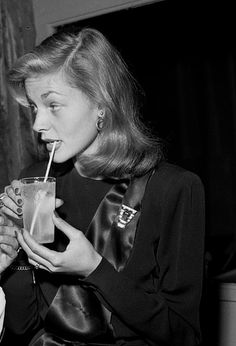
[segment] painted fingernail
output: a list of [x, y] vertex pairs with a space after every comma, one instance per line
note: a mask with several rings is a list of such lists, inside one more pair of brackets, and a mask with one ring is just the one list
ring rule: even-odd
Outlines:
[[15, 232], [15, 236], [18, 240], [18, 238], [19, 233], [21, 233], [20, 229], [19, 229], [15, 230], [14, 234]]
[[16, 233], [17, 239], [18, 239], [20, 233], [22, 236], [22, 231], [23, 233], [22, 229], [18, 229]]
[[54, 216], [57, 218], [59, 218], [59, 216], [57, 212], [55, 210], [54, 212]]
[[22, 214], [22, 208], [17, 208], [17, 212], [18, 214]]
[[14, 192], [15, 190], [15, 194], [19, 194], [20, 193], [20, 189], [19, 188], [15, 188]]
[[18, 199], [17, 202], [18, 205], [22, 205], [23, 202], [22, 199]]

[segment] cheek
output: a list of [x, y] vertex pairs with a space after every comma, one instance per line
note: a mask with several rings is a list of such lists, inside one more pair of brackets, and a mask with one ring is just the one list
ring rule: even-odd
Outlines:
[[63, 131], [66, 136], [69, 140], [77, 140], [84, 138], [84, 139], [88, 138], [93, 137], [97, 134], [97, 130], [95, 125], [92, 123], [85, 123], [81, 122], [83, 123], [74, 124], [74, 126], [70, 128], [64, 128]]
[[77, 147], [78, 151], [87, 147], [96, 139], [98, 133], [96, 127], [93, 123], [83, 123], [83, 122], [79, 124], [74, 124], [74, 128], [70, 128], [64, 129], [63, 136], [66, 143], [68, 143], [68, 147], [76, 149]]
[[97, 134], [96, 123], [97, 117], [97, 113], [95, 110], [81, 109], [71, 109], [67, 111], [66, 116], [62, 118], [57, 122], [57, 126], [58, 136], [63, 140], [71, 144], [82, 144], [82, 142], [90, 141], [94, 139]]

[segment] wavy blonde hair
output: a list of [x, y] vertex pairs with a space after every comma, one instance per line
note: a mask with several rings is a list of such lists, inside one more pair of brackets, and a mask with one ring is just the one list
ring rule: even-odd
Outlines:
[[155, 166], [163, 158], [162, 145], [159, 138], [155, 138], [140, 119], [138, 102], [140, 89], [117, 50], [111, 45], [101, 32], [90, 28], [84, 28], [76, 33], [62, 32], [53, 35], [45, 40], [31, 52], [26, 54], [17, 60], [8, 75], [9, 85], [15, 100], [24, 105], [28, 105], [25, 89], [25, 80], [29, 77], [62, 71], [71, 85], [78, 88], [95, 104], [105, 111], [105, 115], [102, 130], [99, 134], [99, 147], [96, 153], [88, 156], [81, 154], [79, 160], [86, 175], [91, 176], [117, 177], [138, 176], [143, 175]]

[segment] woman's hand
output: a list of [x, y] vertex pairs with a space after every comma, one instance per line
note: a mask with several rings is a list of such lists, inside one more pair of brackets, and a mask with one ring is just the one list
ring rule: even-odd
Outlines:
[[64, 252], [57, 252], [49, 249], [37, 243], [30, 235], [28, 231], [22, 229], [22, 233], [17, 233], [18, 240], [24, 251], [27, 253], [30, 263], [42, 269], [55, 273], [64, 273], [86, 277], [98, 266], [102, 258], [95, 250], [91, 243], [87, 239], [82, 232], [76, 229], [60, 218], [54, 215], [53, 219], [55, 226], [63, 232], [69, 239], [69, 244]]
[[[22, 222], [23, 214], [23, 200], [21, 197], [21, 182], [18, 180], [13, 180], [10, 185], [9, 185], [4, 188], [4, 193], [0, 194], [1, 204], [0, 209], [2, 214], [3, 213], [17, 225], [20, 227], [23, 227], [23, 220]], [[60, 199], [56, 198], [55, 205], [56, 208], [59, 208], [64, 202]]]
[[17, 239], [16, 235], [19, 230], [19, 229], [13, 222], [3, 215], [0, 215], [0, 273], [2, 273], [13, 261], [17, 256], [18, 252], [17, 251], [19, 248], [19, 243]]
[[8, 216], [12, 219], [21, 221], [22, 217], [22, 209], [23, 201], [20, 195], [20, 188], [21, 184], [19, 180], [13, 180], [11, 184], [11, 185], [6, 186], [4, 190], [4, 194], [3, 192], [0, 197], [1, 199], [1, 212]]

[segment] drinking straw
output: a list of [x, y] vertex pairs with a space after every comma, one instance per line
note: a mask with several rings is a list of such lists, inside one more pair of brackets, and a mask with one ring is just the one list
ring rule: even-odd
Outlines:
[[[46, 192], [45, 191], [41, 191], [44, 192], [40, 194], [40, 199], [39, 197], [38, 203], [36, 207], [34, 212], [30, 229], [29, 233], [32, 235], [39, 209], [42, 201], [46, 194]], [[51, 165], [55, 150], [57, 142], [55, 141], [54, 140], [52, 151], [51, 151], [49, 160], [46, 171], [43, 182], [46, 182], [48, 178], [49, 173]]]
[[50, 155], [49, 161], [47, 167], [44, 179], [43, 183], [44, 182], [46, 182], [48, 178], [48, 176], [50, 169], [53, 157], [57, 142], [55, 140], [53, 143], [53, 147], [51, 152]]

